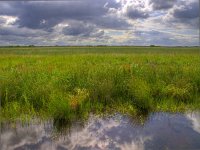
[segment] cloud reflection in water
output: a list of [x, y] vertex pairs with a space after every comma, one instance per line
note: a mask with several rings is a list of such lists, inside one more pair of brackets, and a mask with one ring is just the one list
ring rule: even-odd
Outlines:
[[8, 126], [2, 128], [1, 140], [1, 144], [0, 149], [5, 150], [21, 150], [34, 149], [41, 150], [45, 149], [52, 150], [56, 149], [60, 150], [69, 149], [91, 149], [98, 150], [113, 149], [132, 150], [155, 149], [200, 149], [200, 114], [196, 113], [183, 115], [184, 114], [153, 113], [148, 118], [148, 119], [144, 125], [135, 124], [133, 120], [126, 116], [123, 116], [118, 114], [111, 117], [97, 117], [91, 116], [88, 121], [83, 126], [78, 123], [73, 124], [68, 133], [65, 132], [61, 130], [61, 133], [56, 133], [55, 127], [53, 126], [53, 122], [43, 123], [37, 123], [24, 126], [17, 124], [15, 129]]

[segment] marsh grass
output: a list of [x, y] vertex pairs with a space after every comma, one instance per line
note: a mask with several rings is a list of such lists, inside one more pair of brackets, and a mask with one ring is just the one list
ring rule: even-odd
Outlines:
[[[200, 57], [198, 49], [184, 48], [181, 49], [175, 48], [169, 50], [166, 48], [156, 49], [150, 48], [136, 48], [136, 50], [129, 48], [107, 47], [97, 48], [93, 47], [88, 50], [80, 48], [73, 48], [75, 52], [63, 49], [51, 48], [49, 53], [45, 52], [49, 48], [36, 48], [38, 51], [26, 48], [10, 48], [0, 49], [0, 75], [1, 108], [1, 120], [15, 120], [18, 118], [24, 118], [36, 116], [42, 117], [53, 118], [57, 120], [72, 120], [77, 118], [87, 119], [90, 113], [100, 114], [105, 113], [119, 112], [133, 115], [144, 112], [145, 113], [155, 111], [169, 111], [174, 112], [200, 108]], [[141, 49], [141, 53], [137, 52]]]

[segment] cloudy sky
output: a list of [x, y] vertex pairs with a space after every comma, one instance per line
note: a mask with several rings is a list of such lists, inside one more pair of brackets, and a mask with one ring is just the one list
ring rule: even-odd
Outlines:
[[199, 41], [199, 0], [64, 0], [60, 1], [56, 0], [40, 1], [26, 1], [26, 2], [18, 0], [19, 1], [0, 1], [0, 45], [149, 45], [153, 44], [158, 45], [166, 45], [171, 46], [178, 45], [187, 46], [198, 45]]

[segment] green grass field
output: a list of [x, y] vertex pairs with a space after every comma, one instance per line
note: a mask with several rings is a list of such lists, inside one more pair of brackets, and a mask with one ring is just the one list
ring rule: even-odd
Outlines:
[[10, 120], [23, 119], [29, 117], [54, 118], [61, 119], [87, 118], [90, 113], [100, 114], [118, 112], [133, 115], [141, 113], [161, 111], [176, 112], [200, 109], [200, 48], [162, 47], [0, 47], [0, 75], [1, 121]]

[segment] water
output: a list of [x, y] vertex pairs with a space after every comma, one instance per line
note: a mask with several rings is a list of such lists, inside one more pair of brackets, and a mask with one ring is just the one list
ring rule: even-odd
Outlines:
[[200, 113], [195, 112], [195, 113], [180, 114], [158, 113], [150, 114], [143, 123], [143, 119], [137, 119], [118, 114], [112, 116], [100, 117], [91, 116], [88, 121], [84, 122], [63, 123], [52, 121], [43, 123], [35, 122], [29, 124], [23, 124], [17, 123], [15, 126], [6, 124], [2, 125], [1, 134], [1, 143], [0, 150], [7, 150], [55, 150], [53, 149], [62, 150], [70, 149], [81, 150], [108, 150], [106, 149], [116, 150], [120, 149], [125, 150], [166, 150], [170, 149], [175, 150], [200, 150]]

